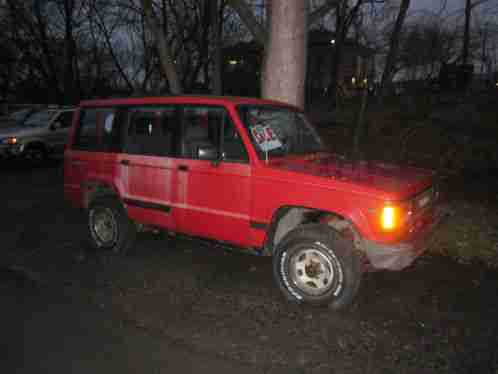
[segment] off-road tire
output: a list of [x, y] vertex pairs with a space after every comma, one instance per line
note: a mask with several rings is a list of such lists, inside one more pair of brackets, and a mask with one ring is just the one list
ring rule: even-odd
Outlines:
[[[107, 254], [124, 255], [134, 246], [137, 232], [135, 223], [129, 218], [123, 206], [119, 200], [113, 197], [99, 197], [90, 203], [88, 209], [88, 241], [93, 249]], [[105, 233], [101, 232], [106, 230], [101, 228], [97, 228], [99, 224], [104, 227], [108, 228], [109, 232]], [[97, 221], [102, 219], [103, 222]]]
[[[300, 226], [288, 233], [278, 245], [273, 255], [273, 275], [278, 286], [288, 300], [297, 303], [302, 303], [320, 306], [328, 306], [333, 310], [340, 310], [349, 307], [353, 302], [358, 291], [362, 275], [362, 262], [360, 254], [355, 250], [352, 242], [333, 229], [323, 224], [309, 224]], [[308, 267], [312, 267], [318, 270], [318, 276], [308, 274]]]

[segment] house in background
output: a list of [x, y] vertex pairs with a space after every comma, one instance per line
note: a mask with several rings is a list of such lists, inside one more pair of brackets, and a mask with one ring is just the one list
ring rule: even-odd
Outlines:
[[[308, 47], [307, 86], [307, 97], [310, 99], [316, 99], [320, 97], [328, 97], [333, 90], [331, 86], [333, 79], [334, 59], [336, 55], [336, 44], [335, 33], [323, 30], [311, 30], [309, 34]], [[358, 42], [348, 38], [344, 43], [342, 53], [342, 62], [339, 68], [338, 77], [338, 87], [340, 95], [348, 97], [353, 96], [359, 93], [361, 89], [367, 86], [369, 78], [373, 77], [374, 69], [374, 51]]]
[[[260, 90], [259, 86], [263, 53], [262, 48], [254, 41], [238, 43], [223, 49], [223, 72], [222, 76], [224, 94], [244, 96], [259, 96]], [[334, 33], [326, 30], [312, 30], [309, 32], [306, 89], [307, 103], [329, 98], [330, 86], [332, 81], [336, 42]], [[368, 84], [368, 80], [374, 69], [374, 51], [348, 38], [343, 47], [342, 63], [339, 73], [339, 88], [342, 95], [347, 96], [354, 96], [364, 87]]]
[[223, 58], [222, 79], [223, 93], [227, 95], [242, 96], [249, 96], [256, 97], [260, 95], [260, 75], [263, 53], [262, 47], [253, 41], [248, 42], [240, 42], [229, 47], [223, 48], [222, 54]]

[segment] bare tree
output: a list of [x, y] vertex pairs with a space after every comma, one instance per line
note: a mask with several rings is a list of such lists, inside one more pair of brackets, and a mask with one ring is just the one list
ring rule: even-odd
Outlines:
[[[114, 4], [107, 2], [103, 2], [100, 0], [87, 0], [89, 9], [87, 13], [89, 20], [90, 28], [94, 23], [102, 35], [105, 44], [105, 48], [108, 52], [116, 68], [119, 75], [124, 82], [129, 91], [133, 92], [135, 88], [124, 68], [118, 56], [113, 40], [113, 33], [121, 27], [120, 22], [118, 18], [122, 15], [119, 8]], [[116, 17], [110, 17], [109, 14], [111, 10], [117, 11], [118, 13]], [[95, 55], [94, 63], [98, 63], [101, 58]], [[95, 43], [97, 42], [95, 39], [95, 34], [92, 37]], [[95, 53], [97, 50], [96, 45], [94, 49]]]
[[466, 0], [465, 15], [464, 38], [463, 36], [462, 58], [462, 63], [467, 65], [468, 61], [469, 54], [470, 34], [470, 22], [472, 6], [472, 1], [470, 0]]
[[445, 28], [440, 23], [432, 22], [434, 23], [417, 22], [405, 28], [401, 35], [398, 57], [393, 67], [393, 76], [400, 70], [406, 73], [407, 79], [426, 81], [435, 78], [439, 73], [440, 68], [442, 64], [448, 63], [455, 57], [458, 52], [456, 46], [457, 34]]
[[470, 29], [472, 12], [474, 8], [483, 4], [490, 0], [465, 0], [465, 19], [463, 39], [462, 48], [461, 60], [464, 65], [469, 64], [470, 52], [470, 47], [471, 31]]
[[385, 66], [383, 72], [381, 80], [380, 91], [379, 93], [381, 97], [385, 95], [387, 86], [391, 82], [393, 74], [394, 67], [398, 53], [399, 43], [401, 34], [408, 9], [410, 5], [410, 0], [401, 0], [401, 4], [399, 10], [390, 38], [389, 52], [386, 58]]
[[222, 2], [222, 4], [217, 0], [211, 0], [210, 3], [211, 21], [213, 48], [213, 64], [212, 62], [213, 70], [212, 78], [213, 84], [213, 93], [217, 95], [222, 95], [222, 79], [221, 75], [222, 67], [222, 55], [221, 51], [222, 45], [222, 25], [224, 5]]
[[282, 100], [304, 108], [305, 75], [306, 67], [306, 48], [308, 24], [312, 24], [332, 10], [340, 0], [328, 0], [320, 7], [310, 13], [308, 1], [295, 1], [273, 0], [269, 3], [269, 31], [257, 18], [253, 10], [245, 0], [230, 0], [229, 4], [238, 14], [255, 39], [264, 47], [262, 82], [261, 83], [263, 97]]
[[154, 35], [156, 42], [156, 46], [159, 54], [162, 71], [169, 84], [170, 91], [175, 94], [179, 94], [183, 92], [183, 88], [181, 85], [169, 48], [165, 35], [154, 12], [152, 4], [152, 0], [142, 0], [143, 7], [145, 12], [147, 23], [151, 34]]
[[332, 94], [337, 102], [339, 79], [341, 68], [343, 61], [343, 51], [347, 36], [351, 27], [357, 19], [361, 6], [368, 1], [362, 0], [357, 0], [351, 8], [348, 0], [342, 0], [336, 3], [335, 18], [336, 34], [335, 36], [334, 51], [332, 63], [331, 80], [329, 90]]
[[19, 79], [16, 85], [30, 87], [30, 91], [36, 91], [34, 86], [46, 86], [46, 99], [55, 102], [63, 102], [63, 93], [59, 78], [61, 71], [59, 62], [56, 58], [55, 50], [60, 46], [59, 40], [53, 35], [48, 18], [47, 4], [22, 2], [7, 0], [4, 16], [6, 17], [6, 26], [9, 31], [4, 33], [12, 47], [14, 55], [20, 56], [17, 65], [17, 73], [15, 78]]

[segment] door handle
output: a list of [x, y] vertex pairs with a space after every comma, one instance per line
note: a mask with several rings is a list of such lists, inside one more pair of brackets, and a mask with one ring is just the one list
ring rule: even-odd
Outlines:
[[179, 165], [178, 168], [179, 171], [188, 171], [189, 169], [187, 165]]
[[121, 160], [120, 163], [121, 165], [128, 166], [130, 165], [130, 161], [125, 159], [123, 160]]

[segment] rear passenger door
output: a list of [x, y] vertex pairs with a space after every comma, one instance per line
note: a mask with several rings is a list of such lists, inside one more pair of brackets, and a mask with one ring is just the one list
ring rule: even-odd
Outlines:
[[128, 116], [123, 152], [119, 161], [122, 176], [127, 182], [124, 199], [128, 209], [129, 216], [137, 221], [150, 224], [169, 229], [175, 229], [176, 223], [173, 205], [176, 200], [176, 190], [172, 187], [177, 184], [176, 158], [180, 151], [180, 125], [177, 119], [177, 108], [172, 105], [169, 106], [149, 106], [128, 108]]
[[182, 113], [184, 134], [183, 139], [182, 159], [178, 166], [178, 181], [177, 185], [180, 206], [182, 210], [178, 230], [193, 235], [225, 241], [235, 244], [244, 245], [248, 243], [249, 236], [250, 182], [251, 169], [247, 153], [237, 130], [232, 122], [228, 113], [224, 107], [216, 106], [191, 105], [183, 107]]
[[78, 124], [72, 146], [66, 150], [64, 157], [65, 191], [73, 201], [84, 201], [83, 196], [86, 190], [85, 184], [96, 182], [114, 186], [123, 191], [121, 180], [116, 174], [116, 161], [121, 150], [122, 135], [121, 124], [124, 111], [110, 107], [85, 107], [80, 109], [77, 115]]

